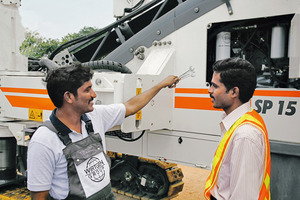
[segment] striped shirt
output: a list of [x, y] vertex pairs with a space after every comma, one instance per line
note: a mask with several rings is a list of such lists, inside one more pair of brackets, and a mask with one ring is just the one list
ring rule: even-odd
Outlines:
[[[245, 124], [236, 129], [232, 140], [229, 145], [220, 170], [217, 182], [215, 186], [211, 191], [211, 193], [217, 200], [258, 200], [260, 189], [264, 172], [264, 162], [265, 146], [263, 133], [255, 127], [249, 124]], [[221, 136], [223, 137], [226, 132], [240, 117], [251, 110], [250, 101], [233, 110], [229, 115], [224, 114], [223, 119], [220, 124], [221, 130]]]

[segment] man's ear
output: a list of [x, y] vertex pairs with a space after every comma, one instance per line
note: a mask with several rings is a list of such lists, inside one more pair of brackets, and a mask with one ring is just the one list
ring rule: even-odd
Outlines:
[[234, 87], [230, 90], [232, 90], [232, 95], [238, 97], [239, 97], [239, 88], [238, 87]]
[[67, 90], [64, 94], [64, 100], [68, 103], [72, 103], [73, 101], [73, 99], [74, 95], [68, 91]]

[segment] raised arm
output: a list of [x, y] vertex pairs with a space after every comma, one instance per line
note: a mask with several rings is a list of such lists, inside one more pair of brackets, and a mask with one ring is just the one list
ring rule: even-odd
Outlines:
[[167, 77], [162, 81], [148, 90], [132, 98], [126, 102], [124, 104], [126, 108], [126, 117], [134, 114], [140, 110], [146, 105], [147, 105], [150, 100], [163, 88], [167, 87], [171, 88], [175, 87], [178, 82], [179, 82], [180, 78], [176, 76], [171, 75]]

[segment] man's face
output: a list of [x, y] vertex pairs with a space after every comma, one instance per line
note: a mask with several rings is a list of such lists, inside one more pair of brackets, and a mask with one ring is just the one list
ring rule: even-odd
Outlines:
[[230, 92], [231, 91], [227, 92], [225, 91], [227, 90], [225, 86], [221, 81], [220, 83], [220, 73], [213, 72], [213, 76], [211, 81], [211, 85], [208, 91], [210, 94], [211, 99], [212, 97], [213, 107], [216, 108], [222, 108], [225, 112], [230, 109], [231, 106], [233, 102], [231, 97]]
[[77, 92], [77, 96], [75, 97], [74, 108], [75, 109], [82, 114], [85, 113], [93, 111], [93, 100], [96, 96], [96, 93], [93, 91], [92, 86], [91, 80], [85, 82], [82, 86], [78, 88]]

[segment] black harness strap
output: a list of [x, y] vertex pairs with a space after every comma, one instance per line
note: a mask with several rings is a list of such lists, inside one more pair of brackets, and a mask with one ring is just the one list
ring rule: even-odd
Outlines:
[[91, 121], [87, 116], [86, 114], [83, 114], [81, 118], [85, 123], [85, 127], [88, 133], [89, 134], [94, 133], [94, 131], [93, 126]]
[[[49, 118], [50, 118], [50, 121], [48, 120], [44, 122], [41, 126], [45, 126], [49, 128], [52, 131], [56, 133], [65, 146], [67, 146], [72, 143], [72, 141], [69, 136], [69, 133], [73, 132], [64, 124], [58, 119], [55, 113], [56, 113], [56, 109], [54, 109], [52, 113]], [[85, 123], [85, 127], [87, 131], [88, 134], [94, 133], [93, 126], [91, 120], [85, 115], [87, 114], [83, 114], [81, 118]]]

